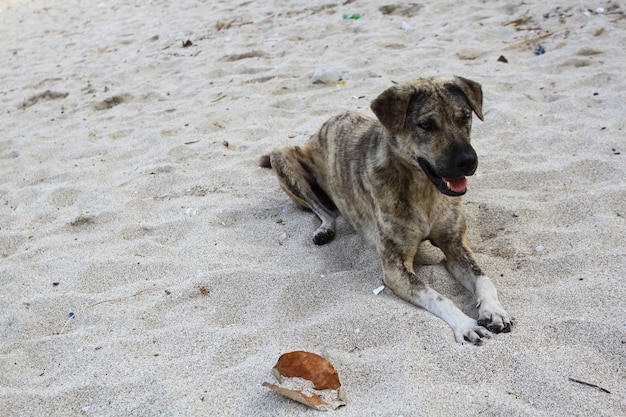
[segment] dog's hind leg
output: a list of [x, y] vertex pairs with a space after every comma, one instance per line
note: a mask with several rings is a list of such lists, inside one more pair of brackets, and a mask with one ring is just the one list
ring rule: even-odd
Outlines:
[[299, 206], [312, 211], [319, 217], [322, 223], [315, 231], [313, 235], [314, 244], [321, 245], [329, 242], [335, 237], [335, 230], [336, 208], [332, 200], [323, 189], [319, 182], [319, 177], [316, 173], [313, 160], [307, 157], [307, 152], [300, 147], [285, 146], [273, 150], [270, 155], [270, 166], [275, 170], [281, 186], [286, 192]]

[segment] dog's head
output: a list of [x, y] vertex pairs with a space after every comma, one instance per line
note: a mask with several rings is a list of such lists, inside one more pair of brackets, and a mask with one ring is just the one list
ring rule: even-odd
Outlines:
[[466, 177], [474, 174], [478, 164], [477, 155], [470, 143], [470, 134], [472, 123], [472, 110], [482, 121], [482, 91], [479, 83], [459, 77], [437, 78], [419, 79], [409, 83], [396, 85], [386, 90], [372, 102], [371, 108], [385, 128], [391, 133], [390, 145], [393, 149], [394, 154], [413, 165], [419, 166], [440, 192], [450, 196], [459, 196], [465, 194], [467, 184]]

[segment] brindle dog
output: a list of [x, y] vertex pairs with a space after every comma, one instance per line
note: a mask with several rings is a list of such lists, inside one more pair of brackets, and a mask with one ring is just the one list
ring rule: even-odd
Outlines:
[[[466, 177], [474, 174], [478, 162], [476, 152], [470, 144], [472, 111], [482, 120], [482, 89], [478, 83], [461, 77], [419, 79], [408, 83], [395, 85], [385, 91], [372, 102], [371, 107], [378, 121], [360, 114], [348, 112], [330, 119], [303, 146], [287, 146], [278, 148], [261, 158], [261, 166], [274, 168], [282, 187], [299, 206], [313, 211], [321, 220], [321, 226], [313, 233], [314, 244], [325, 244], [335, 237], [335, 218], [341, 214], [376, 248], [381, 259], [384, 283], [403, 299], [429, 311], [446, 321], [453, 331], [457, 342], [481, 343], [483, 337], [490, 337], [489, 331], [497, 333], [511, 331], [511, 319], [498, 300], [496, 288], [478, 265], [467, 242], [466, 225], [459, 197], [467, 191]], [[447, 259], [447, 269], [461, 284], [475, 295], [478, 311], [478, 321], [467, 316], [449, 300], [425, 284], [414, 271], [414, 259], [420, 242], [428, 240], [443, 251]]]

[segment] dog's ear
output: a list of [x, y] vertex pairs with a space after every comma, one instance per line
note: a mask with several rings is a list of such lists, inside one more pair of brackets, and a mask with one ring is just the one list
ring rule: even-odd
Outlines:
[[457, 76], [455, 76], [455, 83], [460, 89], [467, 99], [472, 109], [476, 114], [481, 121], [483, 120], [482, 107], [483, 98], [482, 89], [480, 84], [474, 81]]
[[394, 133], [398, 133], [403, 129], [405, 122], [409, 103], [412, 95], [415, 91], [414, 87], [406, 84], [400, 84], [389, 88], [379, 95], [371, 104], [371, 108], [384, 127]]

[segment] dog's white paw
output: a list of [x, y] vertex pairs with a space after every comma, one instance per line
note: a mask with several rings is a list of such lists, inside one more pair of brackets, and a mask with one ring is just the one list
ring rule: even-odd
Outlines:
[[461, 321], [451, 324], [454, 334], [456, 342], [461, 344], [470, 343], [476, 345], [482, 345], [482, 338], [490, 338], [491, 336], [490, 332], [484, 327], [478, 324], [476, 320], [466, 317]]
[[477, 323], [494, 333], [507, 333], [511, 331], [511, 320], [509, 316], [497, 300], [481, 301], [478, 308], [479, 317]]

